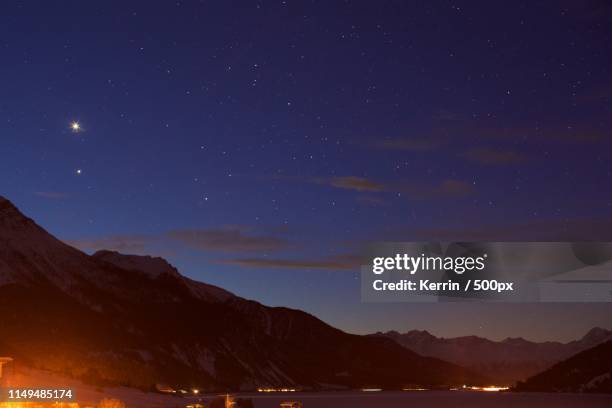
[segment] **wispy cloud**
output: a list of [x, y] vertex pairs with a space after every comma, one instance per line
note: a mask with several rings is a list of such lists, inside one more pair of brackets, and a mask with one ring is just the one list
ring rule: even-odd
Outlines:
[[601, 129], [593, 127], [581, 126], [569, 127], [558, 129], [551, 129], [540, 132], [540, 136], [547, 141], [558, 141], [582, 144], [595, 144], [604, 143], [612, 141], [612, 132], [608, 129]]
[[67, 240], [66, 243], [81, 250], [86, 251], [111, 250], [129, 254], [146, 254], [148, 245], [155, 237], [144, 235], [112, 235], [112, 236], [90, 239]]
[[386, 186], [383, 184], [367, 178], [362, 177], [350, 176], [343, 177], [334, 177], [327, 179], [320, 179], [319, 182], [327, 184], [333, 187], [344, 189], [357, 191], [364, 192], [377, 192], [386, 190]]
[[240, 252], [273, 251], [282, 249], [290, 245], [287, 240], [276, 235], [258, 235], [251, 233], [249, 227], [226, 227], [217, 229], [202, 229], [174, 230], [163, 233], [153, 234], [136, 234], [114, 235], [90, 239], [67, 240], [66, 243], [84, 251], [113, 250], [124, 253], [135, 254], [150, 254], [160, 247], [185, 247], [202, 251], [238, 253]]
[[354, 270], [359, 268], [360, 262], [359, 256], [355, 255], [344, 255], [319, 259], [289, 259], [267, 258], [250, 258], [223, 260], [221, 262], [227, 264], [235, 265], [244, 267], [259, 268], [299, 269], [312, 269], [339, 270]]
[[33, 193], [33, 194], [39, 197], [47, 199], [64, 199], [69, 197], [69, 195], [65, 193], [48, 191], [37, 191]]
[[270, 251], [285, 248], [288, 244], [287, 240], [275, 236], [265, 235], [251, 235], [246, 229], [242, 229], [238, 227], [230, 227], [222, 229], [202, 229], [176, 230], [168, 232], [165, 236], [170, 239], [187, 245], [192, 248], [202, 250], [210, 251], [233, 252], [266, 251]]
[[482, 164], [489, 165], [504, 165], [520, 163], [526, 161], [527, 156], [522, 153], [512, 150], [505, 150], [486, 148], [476, 148], [464, 152], [461, 156], [468, 160]]
[[[317, 179], [318, 183], [328, 185], [337, 188], [355, 191], [357, 192], [378, 193], [385, 192], [405, 194], [411, 197], [420, 199], [435, 198], [442, 198], [463, 197], [472, 194], [475, 190], [473, 185], [464, 181], [453, 179], [448, 179], [437, 182], [428, 183], [424, 182], [420, 183], [401, 182], [385, 183], [362, 177], [347, 176], [343, 177], [336, 177], [325, 179]], [[373, 197], [369, 195], [367, 201], [374, 203]], [[377, 200], [377, 204], [381, 204], [381, 200]]]

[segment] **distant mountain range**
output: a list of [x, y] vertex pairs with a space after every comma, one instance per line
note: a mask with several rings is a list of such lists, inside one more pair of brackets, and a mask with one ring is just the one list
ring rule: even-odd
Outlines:
[[567, 343], [553, 342], [533, 342], [520, 338], [509, 338], [502, 341], [495, 341], [475, 336], [470, 336], [451, 338], [439, 338], [426, 331], [413, 330], [403, 334], [393, 331], [372, 335], [376, 337], [382, 337], [392, 339], [406, 348], [424, 356], [432, 356], [464, 366], [495, 380], [511, 385], [517, 381], [525, 379], [550, 367], [554, 364], [585, 350], [612, 339], [612, 331], [600, 328], [593, 328], [581, 339]]
[[220, 288], [195, 281], [183, 276], [162, 258], [123, 255], [115, 252], [102, 251], [90, 256], [61, 242], [24, 215], [10, 201], [0, 198], [0, 355], [11, 355], [18, 364], [61, 373], [95, 384], [119, 384], [148, 389], [160, 383], [182, 388], [197, 387], [206, 390], [250, 390], [260, 387], [299, 387], [319, 389], [342, 387], [366, 387], [399, 388], [412, 385], [433, 386], [481, 383], [483, 378], [457, 365], [431, 357], [423, 357], [387, 338], [347, 334], [304, 312], [283, 308], [272, 308], [236, 296]]
[[536, 375], [517, 385], [516, 391], [573, 392], [612, 393], [612, 340], [604, 343], [582, 352], [562, 362], [558, 363], [541, 373]]

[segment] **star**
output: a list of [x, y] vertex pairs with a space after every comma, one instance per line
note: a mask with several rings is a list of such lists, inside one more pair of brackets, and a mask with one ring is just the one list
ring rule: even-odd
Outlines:
[[72, 132], [77, 133], [81, 131], [82, 129], [80, 123], [77, 121], [73, 121], [72, 123], [71, 121], [70, 127], [72, 131]]
[[82, 169], [77, 169], [76, 172], [77, 175], [81, 175], [82, 173]]

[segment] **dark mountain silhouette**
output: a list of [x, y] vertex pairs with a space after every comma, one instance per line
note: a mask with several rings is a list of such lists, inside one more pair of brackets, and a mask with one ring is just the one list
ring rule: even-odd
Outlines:
[[547, 370], [528, 379], [524, 382], [519, 382], [516, 388], [517, 391], [579, 392], [612, 393], [612, 340], [604, 343], [582, 352], [566, 360], [556, 364]]
[[115, 252], [102, 251], [90, 256], [56, 239], [23, 214], [10, 201], [0, 198], [0, 355], [8, 353], [22, 364], [66, 374], [94, 384], [119, 384], [147, 388], [159, 383], [212, 390], [229, 389], [252, 389], [263, 386], [293, 386], [318, 388], [375, 386], [394, 389], [411, 384], [437, 386], [479, 382], [479, 377], [456, 365], [408, 351], [390, 339], [347, 334], [328, 325], [307, 313], [280, 307], [272, 308], [236, 296], [222, 289], [186, 278], [161, 258], [122, 255]]
[[502, 341], [494, 341], [475, 336], [470, 336], [451, 338], [441, 338], [434, 336], [426, 331], [413, 330], [403, 334], [393, 331], [385, 333], [378, 333], [374, 336], [389, 338], [394, 340], [403, 346], [421, 355], [435, 357], [470, 368], [497, 381], [511, 385], [519, 380], [523, 380], [575, 354], [606, 341], [612, 339], [612, 331], [600, 328], [593, 328], [581, 339], [567, 343], [553, 342], [533, 342], [520, 338], [508, 338]]

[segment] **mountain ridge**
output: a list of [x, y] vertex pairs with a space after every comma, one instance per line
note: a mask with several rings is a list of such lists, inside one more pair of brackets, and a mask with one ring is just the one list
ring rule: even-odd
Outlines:
[[583, 351], [563, 361], [557, 363], [548, 369], [529, 378], [523, 382], [519, 382], [515, 388], [516, 391], [561, 392], [612, 393], [612, 339]]
[[184, 277], [164, 259], [102, 251], [90, 256], [58, 240], [23, 214], [9, 201], [0, 196], [0, 312], [4, 317], [0, 322], [0, 331], [3, 335], [0, 353], [9, 352], [23, 364], [72, 376], [94, 384], [118, 384], [148, 389], [160, 383], [211, 390], [251, 390], [261, 387], [296, 387], [308, 389], [377, 387], [397, 389], [412, 384], [436, 387], [483, 381], [482, 377], [457, 365], [431, 357], [423, 357], [398, 345], [393, 340], [348, 334], [302, 311], [268, 306], [236, 296], [223, 289]]
[[[406, 348], [425, 356], [433, 356], [465, 366], [485, 375], [494, 376], [497, 372], [497, 378], [510, 385], [546, 369], [554, 364], [582, 351], [608, 340], [612, 339], [612, 331], [599, 327], [594, 327], [579, 339], [563, 343], [554, 341], [534, 342], [520, 337], [514, 338], [509, 337], [500, 341], [496, 341], [476, 336], [463, 336], [447, 338], [435, 336], [427, 331], [421, 330], [411, 330], [403, 334], [396, 331], [390, 331], [385, 333], [379, 332], [373, 335], [392, 339]], [[504, 378], [499, 378], [499, 373], [505, 373]]]

